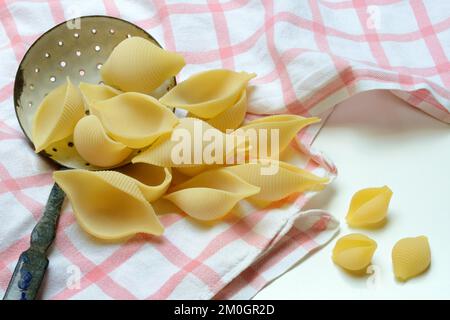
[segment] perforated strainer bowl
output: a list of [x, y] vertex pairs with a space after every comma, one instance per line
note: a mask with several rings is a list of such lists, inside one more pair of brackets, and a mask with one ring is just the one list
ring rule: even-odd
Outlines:
[[[129, 22], [116, 18], [104, 16], [85, 16], [59, 24], [45, 33], [30, 47], [19, 66], [14, 84], [14, 104], [18, 120], [27, 138], [31, 142], [32, 121], [39, 105], [45, 96], [52, 90], [66, 81], [66, 77], [70, 77], [73, 84], [78, 85], [78, 82], [101, 83], [100, 69], [116, 45], [128, 37], [137, 36], [147, 39], [160, 46], [154, 38], [142, 29]], [[46, 252], [55, 237], [58, 218], [65, 195], [63, 191], [55, 184], [52, 189], [42, 217], [32, 231], [30, 248], [22, 253], [17, 264], [5, 295], [3, 299], [35, 299], [47, 267], [48, 263]], [[70, 136], [68, 138], [44, 150], [40, 154], [49, 158], [66, 168], [80, 168], [92, 170], [98, 169], [83, 160], [78, 154]], [[163, 84], [151, 94], [158, 98], [177, 84], [174, 77]]]
[[[32, 121], [39, 105], [45, 96], [56, 87], [66, 82], [66, 77], [70, 78], [71, 82], [76, 86], [80, 82], [101, 83], [100, 69], [116, 45], [128, 37], [137, 36], [147, 39], [160, 46], [156, 40], [144, 30], [129, 22], [116, 18], [104, 16], [85, 16], [59, 24], [42, 35], [30, 48], [22, 60], [16, 75], [14, 90], [14, 102], [18, 120], [27, 138], [31, 141]], [[99, 169], [83, 160], [78, 154], [71, 140], [71, 136], [44, 150], [42, 154], [49, 157], [61, 165], [71, 168], [80, 168], [92, 170]], [[157, 98], [161, 96], [176, 84], [175, 78], [172, 78], [151, 94]]]

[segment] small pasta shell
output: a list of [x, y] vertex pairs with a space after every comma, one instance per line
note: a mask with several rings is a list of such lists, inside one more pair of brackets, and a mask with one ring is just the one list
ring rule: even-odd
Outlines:
[[392, 192], [390, 188], [386, 186], [378, 188], [367, 188], [356, 192], [352, 198], [346, 218], [348, 225], [352, 227], [375, 227], [380, 225], [386, 219], [389, 203], [392, 196]]
[[392, 253], [393, 268], [395, 276], [401, 281], [405, 281], [418, 275], [427, 270], [431, 262], [431, 253], [429, 243], [427, 237], [423, 236], [418, 236], [420, 237], [404, 238], [398, 241], [393, 248]]
[[349, 234], [340, 238], [337, 242], [333, 250], [332, 257], [334, 263], [351, 272], [359, 273], [367, 268], [371, 262], [374, 253], [377, 247], [377, 245], [375, 241], [364, 235], [355, 233], [353, 234]]

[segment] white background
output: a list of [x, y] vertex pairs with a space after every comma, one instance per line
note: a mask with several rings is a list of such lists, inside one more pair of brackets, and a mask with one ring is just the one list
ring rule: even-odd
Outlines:
[[[357, 95], [338, 105], [312, 145], [322, 151], [336, 164], [339, 171], [338, 177], [329, 188], [319, 194], [308, 204], [307, 208], [323, 208], [333, 214], [341, 223], [341, 233], [329, 244], [299, 264], [261, 291], [254, 299], [450, 299], [450, 130], [449, 126], [408, 105], [387, 91], [372, 91]], [[393, 191], [387, 225], [377, 230], [350, 229], [344, 220], [352, 195], [362, 188], [388, 185]], [[378, 246], [373, 259], [376, 270], [374, 281], [367, 283], [369, 276], [359, 277], [351, 276], [334, 265], [331, 260], [331, 252], [337, 238], [352, 232], [362, 232], [377, 241]], [[392, 273], [391, 251], [394, 244], [402, 237], [425, 235], [429, 238], [432, 254], [432, 266], [426, 273], [405, 283], [397, 282]]]

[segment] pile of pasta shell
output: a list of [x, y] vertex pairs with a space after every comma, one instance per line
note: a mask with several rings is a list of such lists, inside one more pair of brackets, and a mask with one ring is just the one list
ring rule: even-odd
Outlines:
[[[101, 239], [119, 239], [138, 233], [161, 235], [164, 229], [152, 204], [162, 198], [172, 203], [192, 218], [200, 220], [214, 220], [226, 216], [237, 203], [243, 199], [277, 201], [293, 193], [321, 189], [330, 181], [288, 163], [277, 160], [278, 154], [270, 154], [266, 157], [241, 164], [206, 163], [182, 164], [174, 161], [172, 154], [176, 129], [183, 129], [194, 137], [196, 125], [212, 132], [217, 139], [243, 139], [246, 152], [257, 147], [249, 142], [245, 135], [251, 131], [279, 129], [279, 152], [283, 151], [302, 128], [319, 121], [319, 118], [306, 118], [294, 115], [275, 115], [254, 120], [242, 125], [247, 111], [247, 84], [256, 74], [222, 69], [204, 71], [193, 75], [176, 86], [158, 99], [150, 94], [167, 80], [178, 74], [186, 63], [181, 55], [161, 49], [149, 41], [138, 37], [131, 37], [117, 45], [101, 69], [103, 84], [80, 83], [77, 87], [69, 79], [46, 96], [38, 108], [33, 122], [32, 137], [37, 153], [71, 136], [78, 154], [87, 162], [105, 169], [98, 171], [75, 169], [58, 171], [53, 174], [55, 180], [68, 196], [79, 225], [88, 233]], [[261, 169], [268, 165], [278, 165], [277, 174], [263, 176]], [[184, 109], [188, 116], [178, 119], [172, 108]], [[185, 178], [180, 184], [172, 180], [174, 169]], [[230, 155], [230, 150], [224, 152], [222, 160]], [[192, 148], [199, 141], [192, 141]]]

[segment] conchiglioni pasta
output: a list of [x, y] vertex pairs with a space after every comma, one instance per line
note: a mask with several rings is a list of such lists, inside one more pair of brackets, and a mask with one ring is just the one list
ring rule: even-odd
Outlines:
[[[193, 118], [183, 118], [170, 134], [165, 135], [146, 150], [136, 156], [132, 160], [133, 163], [146, 163], [166, 167], [197, 167], [198, 170], [202, 170], [197, 166], [202, 165], [208, 166], [215, 164], [223, 164], [229, 159], [235, 156], [235, 152], [239, 146], [239, 139], [232, 135], [228, 135], [212, 127], [202, 120]], [[207, 136], [214, 137], [213, 139], [203, 139]], [[245, 139], [240, 139], [243, 145]]]
[[420, 237], [404, 238], [396, 243], [392, 251], [392, 258], [394, 273], [398, 280], [405, 281], [418, 275], [427, 270], [431, 262], [431, 252], [427, 237], [423, 236], [418, 236]]
[[160, 103], [155, 98], [143, 94], [130, 92], [121, 94], [113, 98], [95, 103], [92, 108], [92, 114], [98, 116], [107, 132], [113, 139], [122, 143], [131, 148], [143, 148], [153, 143], [159, 136], [172, 131], [173, 127], [178, 123], [178, 119], [170, 110]]
[[337, 242], [333, 250], [332, 257], [334, 263], [351, 272], [357, 273], [365, 271], [370, 264], [374, 253], [377, 247], [377, 243], [373, 240], [365, 235], [355, 233], [353, 234], [349, 234], [340, 238]]
[[173, 107], [184, 109], [196, 116], [203, 119], [210, 119], [216, 117], [234, 104], [242, 94], [248, 83], [256, 75], [252, 73], [240, 72], [235, 72], [230, 70], [219, 69], [205, 71], [194, 75], [180, 83], [162, 97], [160, 100], [163, 104]]
[[392, 196], [392, 192], [390, 188], [386, 186], [378, 188], [367, 188], [356, 192], [352, 198], [346, 218], [347, 223], [352, 227], [375, 227], [383, 223], [387, 216], [387, 212], [390, 200]]
[[82, 96], [77, 87], [72, 84], [68, 77], [66, 83], [59, 86], [53, 90], [47, 95], [39, 106], [33, 120], [32, 133], [32, 138], [36, 152], [40, 152], [54, 142], [61, 140], [71, 135], [78, 120], [84, 116], [84, 105]]
[[122, 143], [111, 140], [105, 132], [99, 119], [93, 115], [89, 115], [79, 120], [74, 130], [73, 139], [74, 145], [81, 157], [88, 162], [99, 167], [111, 167], [119, 164], [122, 162], [131, 154], [132, 150]]
[[[245, 135], [247, 137], [249, 146], [250, 153], [252, 158], [271, 157], [277, 157], [279, 152], [282, 152], [301, 129], [311, 124], [319, 122], [321, 120], [315, 117], [307, 118], [295, 115], [276, 115], [265, 117], [251, 121], [235, 131], [235, 134]], [[274, 135], [275, 140], [278, 144], [278, 148], [272, 141], [272, 135]]]
[[76, 169], [74, 170], [58, 171], [53, 174], [54, 179], [67, 195], [69, 199], [78, 222], [86, 232], [98, 238], [111, 240], [119, 239], [139, 233], [146, 233], [160, 236], [164, 230], [152, 207], [144, 197], [133, 179], [123, 174], [113, 171], [99, 171], [95, 172], [84, 170]]
[[172, 178], [171, 169], [169, 168], [160, 167], [142, 163], [136, 164], [130, 164], [126, 166], [119, 169], [118, 171], [124, 174], [137, 180], [137, 184], [140, 190], [144, 196], [149, 202], [153, 202], [159, 198], [166, 192], [170, 185]]
[[110, 86], [102, 84], [101, 85], [93, 84], [82, 82], [80, 82], [79, 87], [84, 99], [86, 105], [87, 105], [90, 110], [92, 105], [97, 102], [109, 99], [118, 95], [122, 93], [121, 91], [114, 88]]
[[259, 160], [254, 162], [221, 168], [218, 170], [230, 172], [240, 177], [244, 180], [251, 184], [261, 188], [260, 192], [251, 198], [269, 201], [275, 201], [286, 197], [295, 192], [303, 192], [307, 190], [320, 190], [324, 188], [325, 184], [329, 182], [329, 178], [321, 178], [308, 171], [282, 161], [268, 160]]
[[237, 101], [228, 109], [227, 109], [215, 117], [211, 119], [207, 120], [207, 123], [221, 131], [225, 133], [227, 129], [233, 130], [237, 128], [241, 125], [244, 120], [247, 109], [247, 99], [246, 90], [244, 89], [241, 94]]
[[250, 184], [232, 173], [214, 170], [202, 173], [187, 181], [176, 186], [173, 192], [167, 194], [164, 198], [172, 202], [189, 215], [200, 220], [214, 220], [224, 216], [241, 200], [259, 192], [260, 188]]
[[102, 68], [101, 73], [102, 78], [105, 83], [123, 91], [144, 93], [148, 94], [158, 87], [166, 80], [177, 74], [184, 67], [185, 63], [184, 58], [179, 54], [161, 49], [150, 41], [140, 37], [132, 37], [124, 40], [116, 46]]

